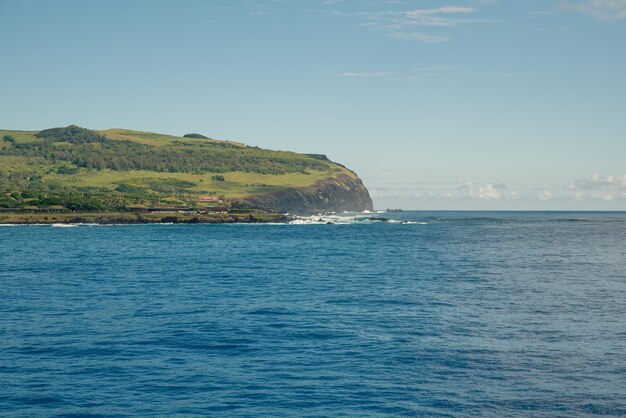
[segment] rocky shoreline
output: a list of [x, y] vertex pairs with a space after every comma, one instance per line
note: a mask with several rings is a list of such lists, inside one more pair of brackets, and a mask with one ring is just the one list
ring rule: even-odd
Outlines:
[[165, 223], [188, 224], [208, 223], [215, 224], [238, 223], [286, 223], [292, 219], [284, 214], [261, 212], [244, 213], [187, 213], [174, 213], [168, 212], [162, 213], [154, 212], [150, 213], [140, 212], [40, 212], [33, 213], [15, 212], [0, 212], [0, 224], [13, 224], [17, 225], [40, 224], [151, 224]]

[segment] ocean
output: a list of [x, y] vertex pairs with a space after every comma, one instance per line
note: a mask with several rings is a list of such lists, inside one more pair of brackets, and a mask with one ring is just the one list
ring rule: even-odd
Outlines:
[[152, 225], [51, 227], [47, 226], [0, 226], [0, 415], [5, 416], [316, 416], [617, 416], [626, 414], [626, 213], [524, 212], [405, 212], [306, 217], [291, 225]]

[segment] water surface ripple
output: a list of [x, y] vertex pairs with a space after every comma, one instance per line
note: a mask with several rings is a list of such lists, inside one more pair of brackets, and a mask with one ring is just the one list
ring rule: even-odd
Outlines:
[[381, 215], [416, 224], [363, 221], [339, 225], [155, 225], [59, 228], [44, 226], [0, 227], [0, 416], [120, 416], [124, 415], [243, 416], [535, 416], [626, 415], [626, 213], [467, 213], [409, 212]]

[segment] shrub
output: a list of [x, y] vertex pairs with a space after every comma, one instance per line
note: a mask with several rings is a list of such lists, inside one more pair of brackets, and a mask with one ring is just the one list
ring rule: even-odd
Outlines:
[[123, 183], [121, 184], [115, 188], [116, 191], [122, 193], [138, 193], [140, 194], [145, 192], [145, 189], [135, 186]]
[[48, 139], [54, 142], [62, 142], [64, 141], [77, 144], [90, 143], [104, 142], [105, 140], [104, 136], [99, 134], [94, 131], [79, 127], [75, 125], [71, 125], [64, 128], [52, 128], [41, 131], [34, 136], [38, 138]]
[[188, 133], [190, 134], [186, 134], [182, 137], [187, 138], [205, 139], [211, 139], [206, 136], [200, 134], [194, 133]]
[[61, 165], [57, 170], [57, 174], [70, 175], [75, 174], [79, 172], [79, 169], [75, 167], [70, 167], [66, 165]]

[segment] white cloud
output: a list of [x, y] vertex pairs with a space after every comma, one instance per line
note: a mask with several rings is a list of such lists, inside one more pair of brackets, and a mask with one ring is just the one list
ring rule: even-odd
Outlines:
[[404, 199], [419, 198], [423, 195], [420, 191], [407, 188], [390, 189], [383, 187], [381, 188], [373, 188], [369, 190], [370, 194], [373, 198], [391, 198]]
[[498, 77], [504, 79], [508, 79], [524, 77], [531, 77], [536, 75], [536, 73], [532, 71], [520, 71], [512, 69], [507, 69], [498, 71], [486, 74], [489, 76], [493, 76]]
[[406, 12], [403, 24], [409, 26], [442, 26], [446, 27], [457, 26], [462, 24], [484, 22], [486, 20], [452, 18], [447, 15], [464, 14], [470, 14], [476, 12], [476, 9], [467, 7], [446, 6], [432, 9], [419, 9]]
[[611, 175], [604, 177], [598, 174], [594, 174], [588, 179], [579, 179], [570, 185], [570, 189], [574, 190], [585, 191], [617, 190], [622, 190], [626, 191], [626, 174], [619, 176], [615, 176]]
[[449, 40], [448, 36], [440, 35], [432, 35], [420, 32], [394, 32], [389, 34], [388, 33], [388, 37], [395, 39], [399, 39], [411, 41], [418, 41], [428, 43], [436, 43], [445, 42]]
[[343, 77], [383, 77], [393, 75], [393, 73], [387, 72], [346, 72], [338, 74], [338, 76]]
[[533, 11], [527, 12], [527, 15], [532, 16], [550, 16], [556, 14], [556, 12], [551, 10], [535, 10], [537, 11]]
[[609, 20], [617, 20], [626, 19], [626, 0], [587, 0], [575, 3], [571, 2], [565, 3], [564, 6], [567, 9], [572, 9], [596, 17]]
[[544, 190], [539, 193], [539, 199], [544, 201], [549, 200], [553, 197], [553, 193], [547, 190]]
[[507, 185], [490, 183], [482, 185], [478, 185], [471, 182], [463, 183], [435, 183], [421, 182], [423, 183], [400, 186], [390, 184], [378, 187], [373, 187], [369, 190], [372, 197], [379, 198], [415, 199], [436, 200], [452, 200], [450, 199], [464, 200], [473, 199], [490, 201], [506, 199], [507, 200], [516, 200], [520, 197], [517, 191], [510, 191], [504, 196], [502, 190], [507, 189]]
[[[450, 38], [445, 34], [423, 32], [429, 28], [437, 28], [441, 29], [455, 27], [469, 24], [493, 22], [490, 20], [456, 17], [460, 15], [468, 15], [476, 13], [477, 9], [471, 7], [451, 6], [435, 8], [410, 10], [406, 11], [385, 11], [362, 13], [358, 15], [365, 20], [363, 26], [383, 32], [387, 37], [398, 39], [430, 43], [446, 42]], [[424, 29], [416, 32], [414, 28]]]
[[471, 196], [478, 199], [489, 200], [497, 200], [501, 198], [501, 194], [493, 184], [487, 184], [483, 186], [480, 186], [478, 190], [471, 190], [470, 192]]
[[408, 16], [412, 17], [420, 15], [445, 14], [453, 14], [468, 13], [472, 13], [476, 11], [476, 9], [468, 7], [446, 6], [438, 8], [430, 9], [420, 9], [407, 12]]
[[421, 181], [405, 183], [386, 183], [370, 189], [371, 196], [378, 201], [389, 202], [388, 205], [404, 205], [408, 208], [423, 206], [445, 208], [457, 207], [464, 208], [476, 207], [483, 208], [518, 208], [539, 209], [539, 208], [624, 210], [626, 203], [626, 174], [609, 176], [595, 174], [595, 175], [568, 183], [543, 184], [505, 183], [493, 182], [489, 183], [461, 182], [433, 182]]
[[[389, 72], [385, 71], [363, 72], [346, 72], [334, 74], [337, 77], [370, 78], [385, 78], [391, 80], [405, 80], [439, 76], [442, 72], [451, 70], [452, 67], [434, 67], [415, 68], [404, 72]], [[441, 40], [435, 37], [431, 39], [427, 39], [428, 35], [422, 35], [426, 38], [418, 39], [425, 42], [440, 42]], [[411, 37], [407, 37], [408, 40], [418, 40]], [[398, 34], [399, 39], [404, 34]], [[395, 37], [396, 33], [389, 36]], [[382, 171], [390, 171], [389, 169], [385, 169]]]

